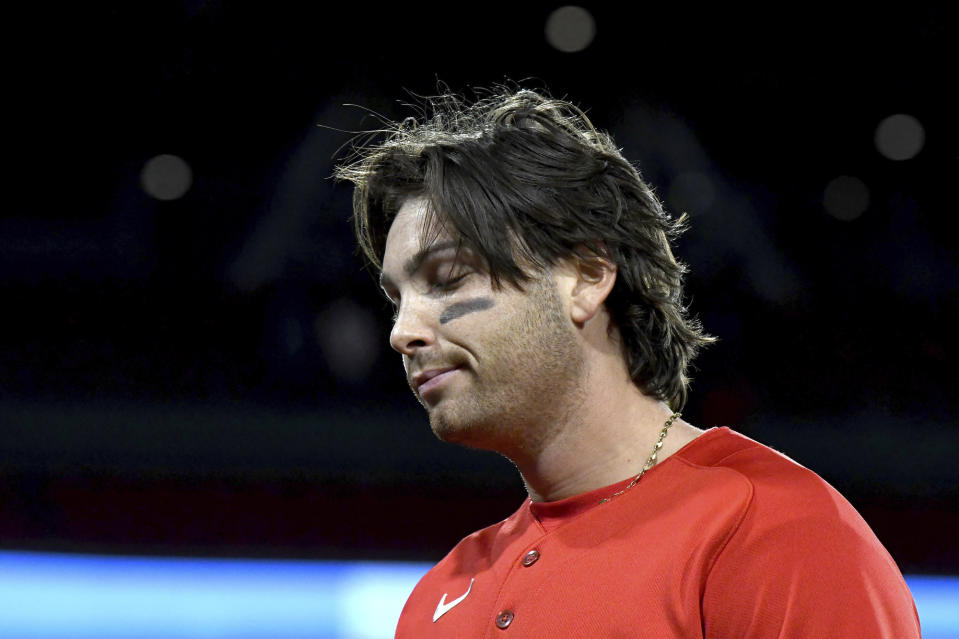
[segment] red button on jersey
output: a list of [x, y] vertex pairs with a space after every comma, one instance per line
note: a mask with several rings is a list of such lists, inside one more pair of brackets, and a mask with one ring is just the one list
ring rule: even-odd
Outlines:
[[540, 553], [535, 549], [528, 552], [524, 557], [522, 561], [523, 566], [528, 567], [535, 563], [540, 557]]
[[509, 627], [514, 617], [514, 613], [509, 610], [502, 610], [497, 616], [495, 622], [497, 627], [504, 630]]

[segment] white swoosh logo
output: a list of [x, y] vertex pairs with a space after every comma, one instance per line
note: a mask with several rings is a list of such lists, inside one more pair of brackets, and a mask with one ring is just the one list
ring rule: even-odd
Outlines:
[[434, 623], [443, 615], [460, 603], [467, 597], [471, 590], [474, 580], [475, 579], [471, 579], [470, 585], [465, 593], [459, 597], [447, 603], [446, 602], [447, 593], [444, 593], [434, 613], [433, 618]]

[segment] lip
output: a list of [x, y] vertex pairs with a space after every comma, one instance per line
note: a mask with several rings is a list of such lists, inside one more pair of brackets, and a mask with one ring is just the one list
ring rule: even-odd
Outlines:
[[442, 384], [453, 373], [461, 368], [460, 365], [440, 368], [430, 369], [416, 374], [412, 379], [413, 385], [415, 389], [421, 396]]

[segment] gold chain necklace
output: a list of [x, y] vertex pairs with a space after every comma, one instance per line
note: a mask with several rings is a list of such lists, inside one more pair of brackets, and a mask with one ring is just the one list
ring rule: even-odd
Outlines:
[[615, 497], [619, 496], [633, 487], [638, 483], [646, 471], [652, 467], [656, 462], [658, 453], [662, 446], [669, 429], [677, 418], [681, 417], [681, 413], [675, 412], [666, 421], [661, 431], [651, 454], [639, 474], [625, 487], [621, 490], [614, 493], [609, 497], [603, 499], [598, 503], [602, 504]]

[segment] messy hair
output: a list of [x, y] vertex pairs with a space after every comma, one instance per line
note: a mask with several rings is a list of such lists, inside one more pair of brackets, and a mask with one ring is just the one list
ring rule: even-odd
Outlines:
[[495, 287], [505, 282], [520, 289], [535, 273], [567, 259], [607, 259], [618, 266], [617, 282], [604, 303], [621, 336], [622, 352], [632, 381], [646, 394], [664, 401], [678, 410], [685, 404], [689, 382], [687, 371], [698, 350], [714, 340], [688, 312], [682, 300], [685, 265], [674, 258], [670, 244], [685, 228], [685, 217], [671, 218], [633, 165], [624, 158], [609, 135], [596, 129], [583, 112], [571, 103], [529, 90], [494, 92], [471, 103], [451, 94], [428, 99], [420, 117], [389, 124], [381, 137], [358, 145], [353, 156], [336, 170], [336, 177], [353, 183], [354, 230], [362, 252], [376, 269], [381, 269], [389, 227], [405, 200], [421, 197], [429, 204], [427, 226], [440, 226], [485, 260]]

